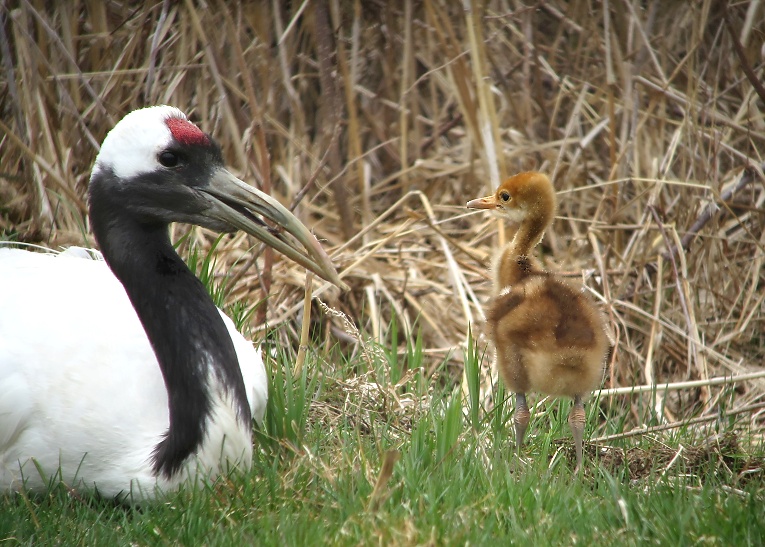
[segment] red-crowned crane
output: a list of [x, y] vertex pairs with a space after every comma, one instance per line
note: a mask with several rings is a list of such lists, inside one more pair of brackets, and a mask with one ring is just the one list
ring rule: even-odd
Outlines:
[[275, 200], [239, 180], [224, 168], [220, 147], [173, 106], [157, 106], [134, 111], [123, 118], [106, 136], [93, 168], [89, 188], [89, 220], [105, 261], [74, 258], [65, 252], [59, 257], [15, 249], [0, 249], [0, 491], [43, 490], [59, 479], [73, 489], [131, 501], [153, 498], [157, 492], [175, 490], [186, 480], [210, 479], [232, 467], [249, 468], [252, 457], [252, 420], [262, 421], [267, 397], [267, 379], [260, 353], [236, 331], [231, 320], [216, 308], [204, 287], [175, 252], [167, 232], [169, 222], [193, 223], [219, 232], [246, 231], [327, 280], [343, 285], [325, 252], [303, 224]]

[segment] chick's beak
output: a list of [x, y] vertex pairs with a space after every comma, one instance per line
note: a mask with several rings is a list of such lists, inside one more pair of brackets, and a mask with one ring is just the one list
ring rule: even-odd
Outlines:
[[469, 201], [466, 205], [467, 208], [472, 209], [480, 209], [489, 210], [498, 208], [498, 203], [495, 195], [490, 195], [485, 197], [479, 198]]

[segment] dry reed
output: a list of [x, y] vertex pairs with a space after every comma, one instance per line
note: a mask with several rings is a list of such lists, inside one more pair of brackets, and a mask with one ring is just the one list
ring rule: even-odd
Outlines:
[[[3, 0], [0, 10], [0, 229], [6, 237], [55, 247], [94, 243], [88, 229], [85, 194], [91, 164], [103, 135], [126, 111], [152, 103], [174, 103], [221, 142], [227, 163], [246, 180], [263, 187], [289, 205], [327, 244], [352, 291], [342, 294], [315, 279], [315, 290], [330, 306], [345, 313], [364, 336], [385, 340], [393, 313], [407, 336], [422, 328], [429, 369], [445, 358], [458, 378], [469, 324], [478, 320], [489, 289], [489, 258], [503, 232], [494, 220], [465, 211], [465, 201], [486, 193], [502, 176], [531, 168], [551, 174], [560, 198], [559, 217], [541, 245], [546, 264], [583, 280], [610, 318], [616, 341], [605, 387], [697, 380], [759, 371], [765, 358], [765, 225], [762, 153], [765, 142], [765, 99], [760, 92], [765, 74], [765, 5], [759, 0], [726, 2], [539, 1], [452, 2], [429, 0], [396, 3], [329, 0], [314, 2], [131, 2]], [[297, 348], [306, 272], [277, 256], [265, 261], [246, 236], [227, 237], [219, 246], [219, 274], [238, 278], [230, 297], [260, 304], [269, 285], [268, 325], [282, 325], [280, 341]], [[709, 384], [677, 398], [667, 391], [659, 408], [668, 422], [714, 406], [720, 391]], [[736, 387], [739, 406], [762, 401], [765, 383], [755, 378]], [[315, 319], [343, 334], [336, 318], [314, 311]], [[193, 229], [193, 241], [206, 248], [214, 240], [203, 230]], [[353, 345], [353, 336], [340, 334], [343, 345]]]

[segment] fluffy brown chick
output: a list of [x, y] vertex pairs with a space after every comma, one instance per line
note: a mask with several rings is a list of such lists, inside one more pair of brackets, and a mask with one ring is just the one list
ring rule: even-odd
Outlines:
[[556, 203], [554, 190], [548, 176], [537, 172], [525, 172], [506, 179], [493, 195], [467, 202], [467, 208], [491, 210], [518, 225], [513, 238], [495, 257], [493, 294], [485, 308], [487, 334], [495, 346], [498, 370], [504, 382], [516, 395], [516, 410], [514, 416], [517, 450], [519, 454], [530, 415], [525, 396], [528, 391], [535, 391], [554, 396], [568, 396], [574, 399], [569, 421], [576, 447], [577, 472], [582, 463], [582, 444], [585, 416], [582, 398], [598, 387], [602, 379], [605, 359], [609, 346], [604, 319], [582, 287], [543, 269], [539, 261], [530, 254], [554, 219]]

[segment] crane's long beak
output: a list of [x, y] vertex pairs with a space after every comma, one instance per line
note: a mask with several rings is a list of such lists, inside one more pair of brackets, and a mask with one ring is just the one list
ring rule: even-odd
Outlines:
[[475, 199], [470, 201], [466, 205], [466, 207], [472, 209], [497, 209], [497, 200], [495, 195], [490, 195], [484, 197]]
[[[250, 234], [294, 261], [344, 290], [349, 288], [340, 278], [330, 259], [317, 240], [304, 224], [274, 198], [243, 182], [224, 168], [219, 168], [213, 174], [208, 185], [198, 189], [209, 196], [211, 207], [205, 214]], [[261, 220], [261, 216], [271, 221], [277, 226], [271, 227]]]

